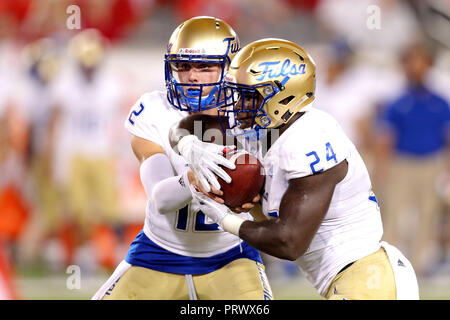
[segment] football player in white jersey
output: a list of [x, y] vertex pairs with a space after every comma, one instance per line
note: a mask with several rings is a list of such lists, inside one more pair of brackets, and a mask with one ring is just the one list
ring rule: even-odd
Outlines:
[[[144, 228], [137, 236], [131, 245], [127, 255], [107, 282], [98, 290], [93, 299], [273, 299], [259, 252], [241, 240], [237, 236], [221, 230], [217, 224], [211, 223], [199, 209], [199, 204], [193, 199], [188, 186], [188, 166], [185, 160], [173, 151], [169, 143], [169, 130], [172, 125], [189, 114], [187, 110], [217, 113], [214, 108], [220, 103], [220, 85], [232, 59], [239, 49], [239, 40], [234, 30], [222, 20], [211, 17], [196, 17], [186, 21], [176, 28], [169, 41], [165, 58], [165, 72], [167, 92], [157, 91], [143, 94], [132, 108], [124, 125], [132, 133], [131, 143], [134, 153], [140, 162], [141, 180], [148, 196]], [[222, 165], [233, 166], [225, 160]]]
[[[415, 273], [410, 263], [397, 248], [381, 240], [383, 232], [380, 210], [373, 192], [368, 171], [354, 144], [350, 141], [334, 118], [325, 112], [314, 108], [312, 104], [315, 93], [315, 63], [305, 50], [296, 44], [289, 41], [278, 39], [263, 39], [252, 43], [241, 49], [232, 62], [225, 82], [226, 106], [220, 109], [228, 115], [229, 126], [227, 133], [240, 136], [249, 143], [253, 140], [263, 141], [262, 136], [275, 129], [279, 137], [268, 146], [267, 152], [260, 155], [266, 174], [261, 206], [267, 221], [250, 221], [232, 211], [219, 201], [212, 200], [221, 194], [206, 193], [200, 181], [194, 179], [190, 186], [195, 199], [199, 200], [201, 210], [225, 230], [236, 235], [254, 247], [266, 253], [279, 258], [295, 261], [320, 294], [327, 299], [419, 299], [419, 292]], [[189, 162], [196, 176], [204, 176], [211, 184], [210, 176], [196, 169], [196, 159], [189, 153], [202, 151], [202, 160], [215, 158], [215, 154], [201, 147], [208, 145], [191, 135], [170, 137], [172, 143]]]

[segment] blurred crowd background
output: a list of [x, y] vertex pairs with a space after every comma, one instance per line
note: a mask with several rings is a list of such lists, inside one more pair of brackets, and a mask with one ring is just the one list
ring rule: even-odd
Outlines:
[[[47, 272], [64, 272], [69, 265], [79, 265], [83, 273], [110, 273], [124, 257], [130, 243], [143, 225], [146, 197], [139, 179], [139, 168], [129, 144], [129, 136], [123, 127], [128, 111], [142, 93], [154, 90], [165, 90], [163, 63], [165, 48], [172, 31], [183, 21], [197, 15], [208, 15], [222, 18], [235, 29], [243, 45], [260, 38], [277, 37], [297, 42], [309, 52], [317, 64], [316, 106], [334, 115], [357, 146], [369, 169], [384, 223], [384, 239], [401, 249], [414, 265], [420, 281], [446, 271], [450, 285], [450, 159], [449, 154], [450, 120], [450, 0], [111, 0], [0, 0], [0, 299], [27, 298], [15, 283], [23, 271], [38, 268]], [[264, 255], [269, 279], [297, 277], [300, 273], [293, 264]], [[75, 24], [79, 7], [80, 29]]]

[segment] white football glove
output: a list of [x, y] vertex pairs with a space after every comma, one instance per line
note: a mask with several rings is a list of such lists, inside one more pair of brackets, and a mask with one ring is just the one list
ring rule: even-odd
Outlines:
[[198, 209], [206, 215], [207, 219], [211, 220], [212, 223], [217, 223], [221, 229], [234, 235], [239, 236], [239, 230], [242, 223], [246, 220], [234, 213], [225, 205], [215, 201], [203, 193], [196, 190], [195, 186], [189, 183], [189, 188], [191, 192], [193, 200], [197, 200], [198, 205]]
[[209, 219], [213, 223], [217, 223], [223, 230], [222, 222], [225, 217], [226, 216], [231, 213], [231, 210], [225, 205], [217, 202], [207, 196], [201, 192], [195, 190], [194, 186], [189, 184], [193, 198], [198, 201], [199, 210], [203, 212]]
[[198, 201], [198, 209], [205, 214], [208, 219], [213, 223], [217, 223], [221, 229], [225, 231], [233, 234], [239, 237], [239, 231], [241, 224], [246, 220], [238, 215], [233, 213], [226, 205], [219, 203], [205, 195], [205, 194], [196, 190], [195, 186], [189, 183], [189, 188], [190, 188], [193, 199]]
[[180, 140], [177, 145], [180, 154], [186, 161], [206, 192], [210, 192], [210, 183], [215, 189], [220, 190], [220, 184], [214, 175], [218, 176], [228, 183], [231, 183], [231, 177], [218, 165], [221, 165], [230, 169], [235, 169], [236, 165], [222, 155], [225, 148], [236, 148], [233, 146], [222, 146], [212, 143], [206, 143], [201, 141], [194, 135], [187, 135]]

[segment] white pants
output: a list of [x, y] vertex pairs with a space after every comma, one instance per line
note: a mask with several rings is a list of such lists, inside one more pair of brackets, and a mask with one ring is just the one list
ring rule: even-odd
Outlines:
[[417, 300], [420, 298], [418, 284], [415, 272], [409, 260], [395, 247], [391, 245], [384, 241], [380, 243], [385, 250], [387, 254], [394, 273], [395, 282], [396, 286], [396, 292], [397, 300]]

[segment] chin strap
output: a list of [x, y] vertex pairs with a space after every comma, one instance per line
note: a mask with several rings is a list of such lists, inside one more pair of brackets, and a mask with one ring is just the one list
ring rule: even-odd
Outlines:
[[[197, 85], [201, 87], [198, 89], [187, 89], [193, 91], [198, 92], [198, 97], [190, 97], [186, 95], [182, 87], [177, 83], [175, 83], [175, 88], [177, 95], [180, 99], [180, 103], [184, 103], [190, 108], [195, 109], [193, 110], [199, 111], [204, 108], [211, 108], [216, 107], [215, 103], [216, 99], [215, 95], [218, 90], [219, 89], [217, 85], [214, 85], [210, 93], [206, 96], [199, 96], [201, 91], [202, 85]], [[200, 104], [198, 103], [200, 99]]]

